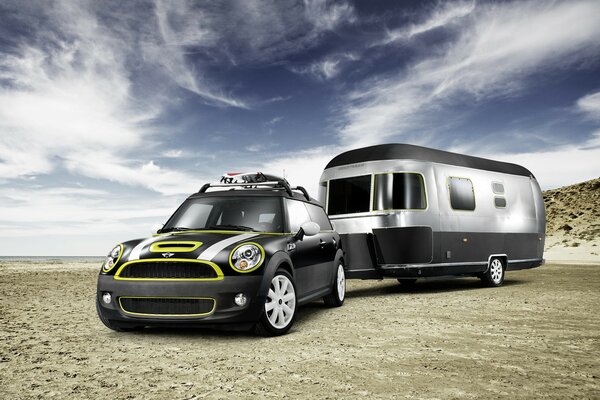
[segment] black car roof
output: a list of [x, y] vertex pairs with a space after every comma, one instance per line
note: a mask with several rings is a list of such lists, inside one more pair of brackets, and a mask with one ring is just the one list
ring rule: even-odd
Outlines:
[[434, 162], [451, 165], [460, 166], [496, 172], [533, 177], [533, 174], [526, 168], [516, 164], [508, 163], [450, 152], [419, 146], [407, 144], [392, 143], [366, 147], [352, 150], [342, 153], [335, 157], [327, 164], [326, 169], [334, 167], [363, 162], [372, 161], [400, 159], [405, 159]]

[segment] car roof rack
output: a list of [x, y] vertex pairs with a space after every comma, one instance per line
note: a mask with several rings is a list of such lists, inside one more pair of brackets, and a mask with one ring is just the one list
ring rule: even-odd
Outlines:
[[297, 186], [292, 188], [286, 180], [282, 179], [277, 181], [257, 182], [231, 183], [225, 183], [213, 184], [207, 183], [203, 185], [200, 189], [198, 193], [204, 193], [210, 188], [230, 188], [235, 189], [236, 187], [240, 187], [246, 189], [262, 187], [268, 187], [272, 189], [277, 189], [286, 191], [288, 195], [293, 196], [293, 190], [300, 191], [306, 199], [310, 201], [311, 199], [308, 193], [305, 188], [301, 186]]

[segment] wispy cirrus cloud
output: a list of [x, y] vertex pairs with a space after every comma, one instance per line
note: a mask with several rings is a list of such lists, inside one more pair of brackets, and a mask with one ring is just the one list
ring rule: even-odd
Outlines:
[[419, 23], [412, 23], [407, 26], [387, 31], [386, 37], [381, 43], [386, 44], [393, 42], [407, 40], [416, 36], [442, 27], [446, 27], [458, 22], [463, 18], [473, 13], [476, 5], [475, 1], [463, 2], [441, 3], [429, 16]]
[[420, 31], [429, 27], [438, 27], [458, 16], [469, 14], [469, 19], [459, 27], [460, 31], [456, 39], [449, 43], [442, 54], [421, 59], [398, 74], [390, 73], [386, 76], [369, 79], [348, 95], [340, 111], [343, 116], [340, 120], [339, 136], [342, 142], [360, 145], [382, 142], [394, 138], [418, 142], [431, 141], [431, 137], [423, 137], [423, 132], [432, 129], [430, 115], [443, 116], [446, 108], [466, 99], [474, 103], [487, 99], [513, 95], [529, 84], [529, 77], [538, 76], [546, 71], [575, 65], [595, 56], [600, 44], [596, 39], [600, 34], [600, 27], [596, 17], [600, 12], [600, 3], [593, 1], [554, 2], [550, 4], [529, 1], [479, 5], [473, 10], [461, 3], [444, 6], [443, 17], [434, 12], [429, 20], [422, 22]]
[[593, 120], [600, 121], [600, 91], [588, 94], [581, 98], [577, 100], [576, 105], [577, 111], [584, 113], [587, 117]]

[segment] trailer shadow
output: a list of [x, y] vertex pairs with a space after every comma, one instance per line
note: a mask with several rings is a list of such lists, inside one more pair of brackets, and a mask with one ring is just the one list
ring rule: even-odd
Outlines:
[[[412, 286], [402, 285], [394, 280], [384, 281], [381, 284], [366, 288], [349, 289], [347, 293], [347, 298], [374, 297], [390, 295], [407, 294], [427, 294], [473, 290], [491, 290], [495, 289], [482, 286], [480, 279], [470, 278], [448, 278], [442, 279], [434, 278], [434, 279], [418, 282]], [[503, 286], [513, 286], [527, 284], [527, 280], [507, 279], [503, 282]]]

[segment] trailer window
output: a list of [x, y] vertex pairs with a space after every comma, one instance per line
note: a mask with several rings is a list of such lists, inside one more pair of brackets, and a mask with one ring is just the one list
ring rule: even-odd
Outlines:
[[475, 209], [475, 199], [473, 187], [471, 180], [466, 178], [450, 177], [448, 180], [448, 184], [451, 207], [455, 210], [464, 210], [471, 211]]
[[379, 174], [375, 175], [375, 187], [374, 210], [426, 209], [427, 205], [424, 183], [422, 175], [415, 173], [390, 173], [386, 174]]
[[328, 214], [332, 215], [365, 212], [371, 211], [369, 206], [370, 200], [371, 176], [369, 175], [331, 180], [329, 182], [328, 203]]
[[506, 204], [506, 199], [503, 197], [495, 197], [494, 200], [495, 206], [498, 208], [505, 208], [507, 203]]
[[504, 194], [504, 186], [502, 183], [498, 182], [492, 182], [492, 189], [494, 193], [499, 194]]

